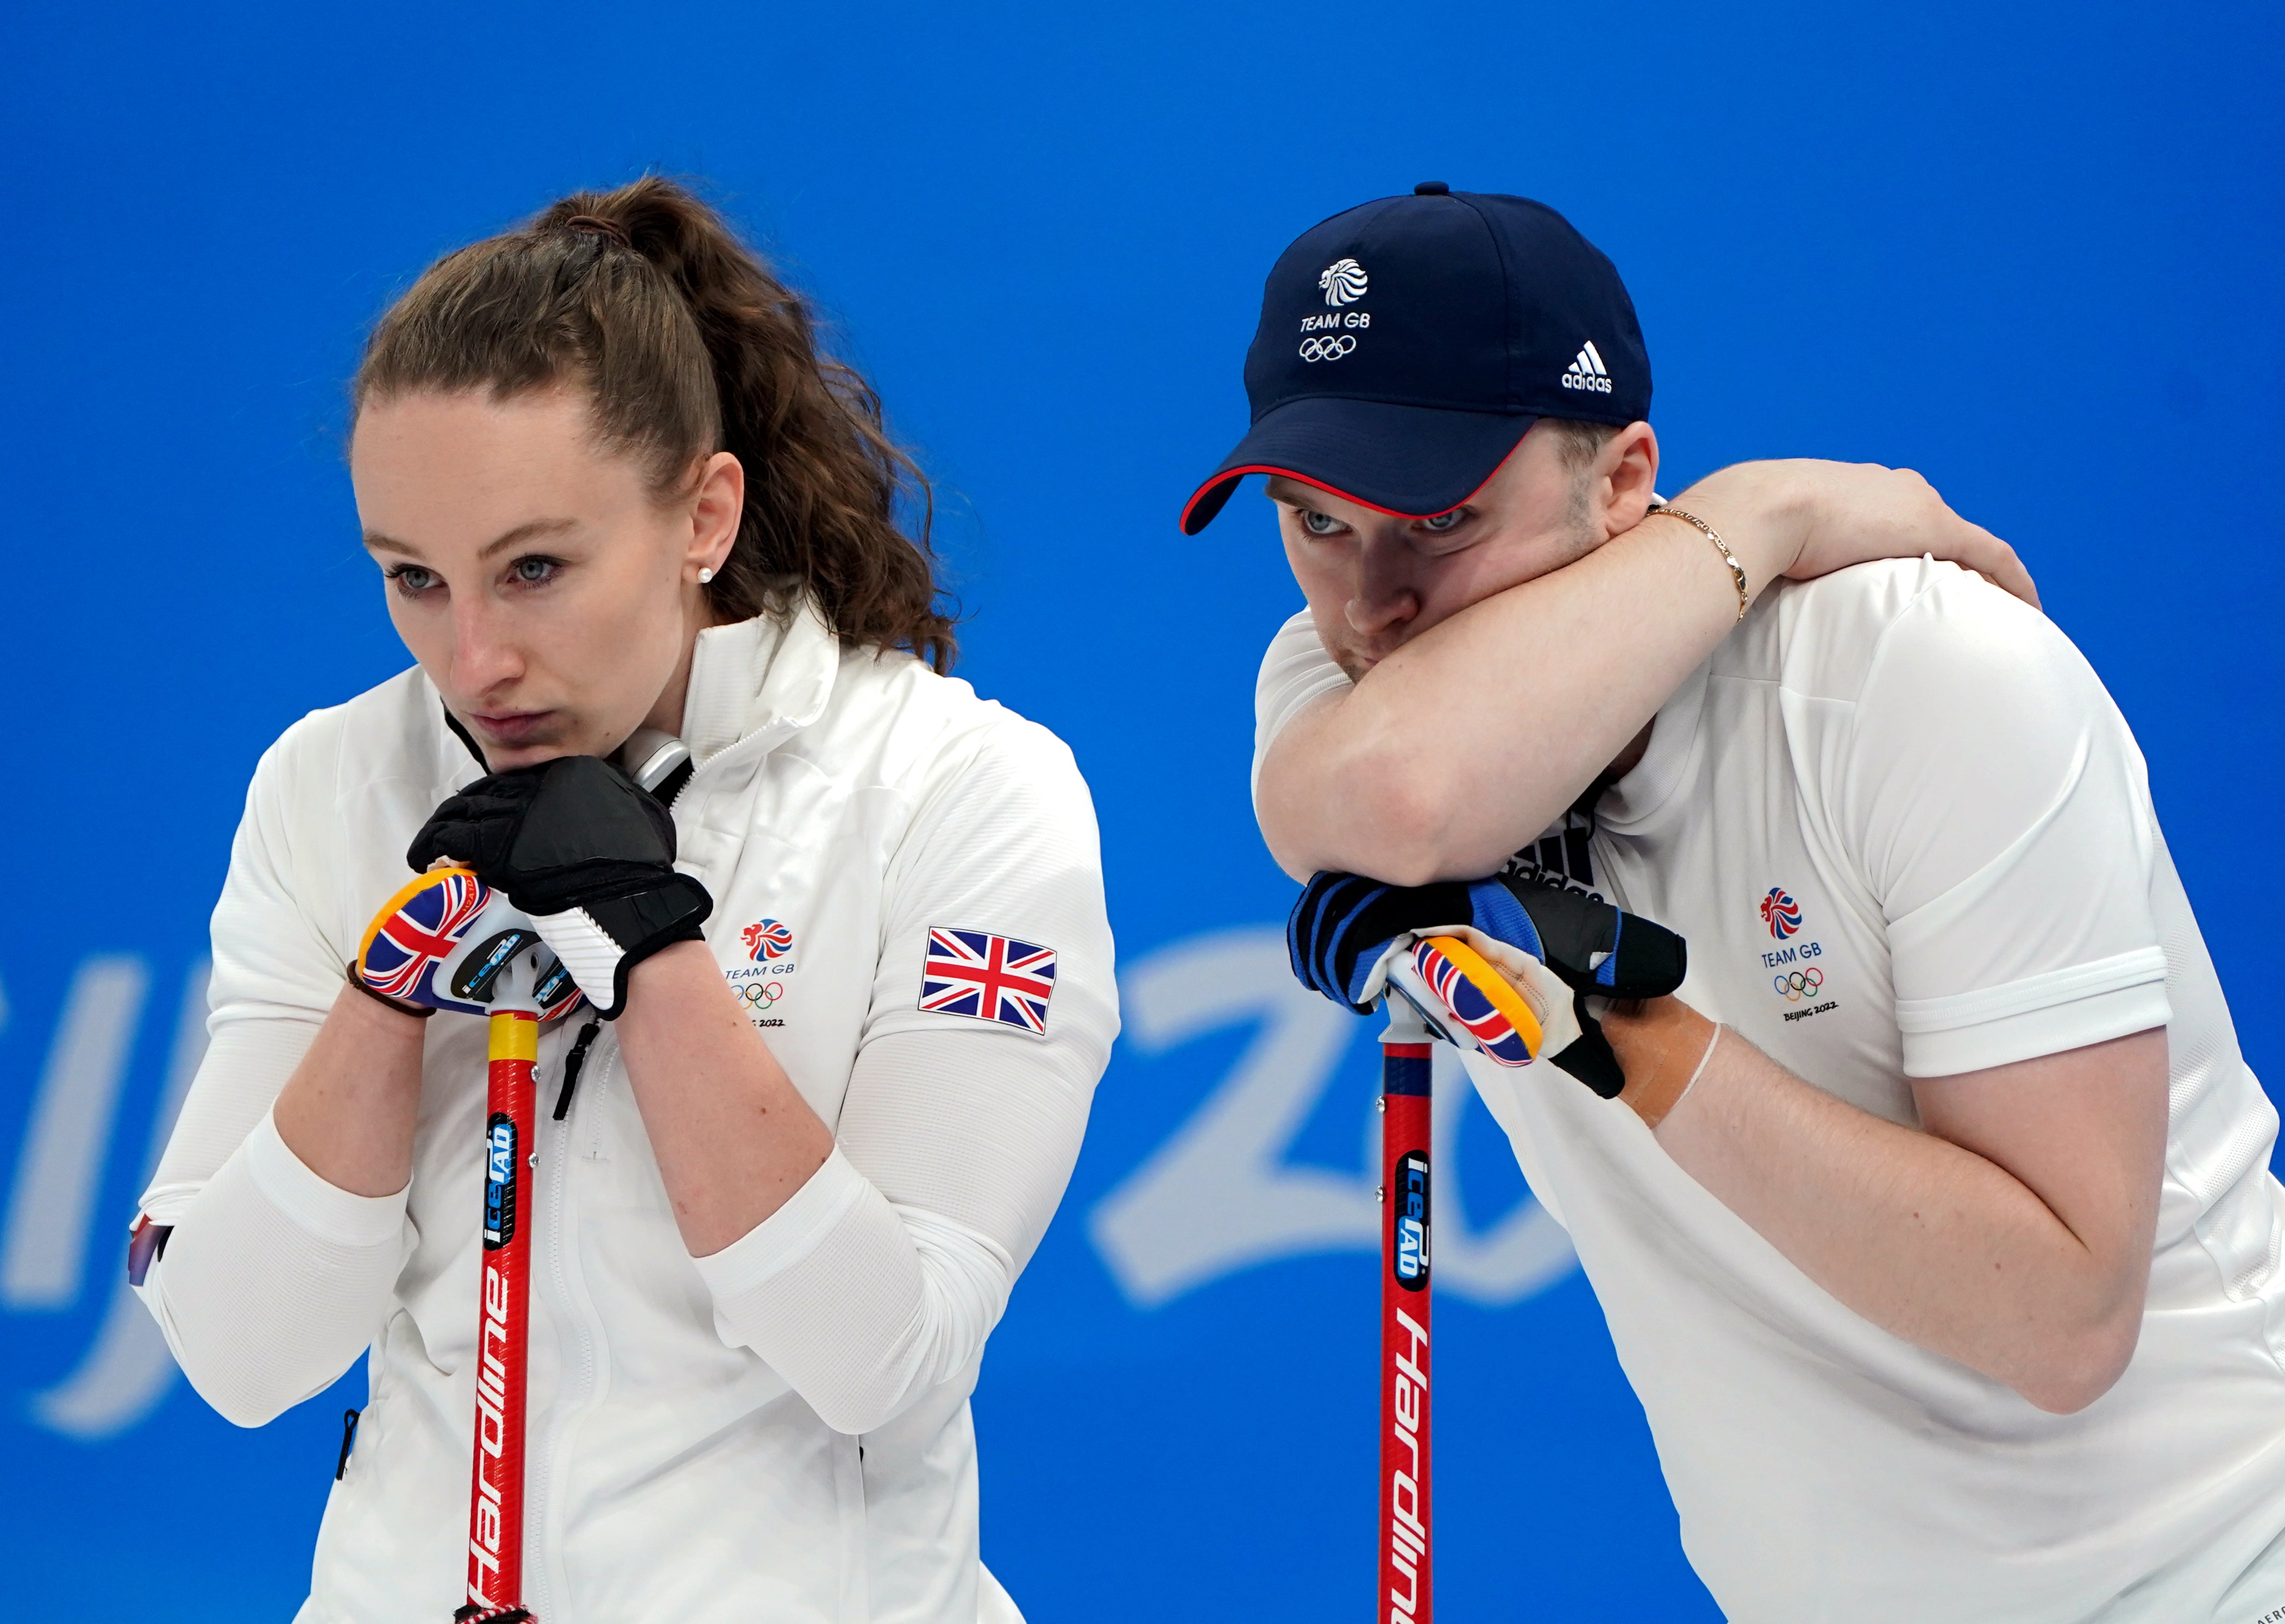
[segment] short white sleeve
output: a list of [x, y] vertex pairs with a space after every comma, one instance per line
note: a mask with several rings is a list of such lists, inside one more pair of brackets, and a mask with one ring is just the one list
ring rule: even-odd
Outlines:
[[1257, 796], [1262, 763], [1271, 742], [1300, 712], [1321, 695], [1349, 686], [1349, 679], [1323, 647], [1309, 612], [1305, 609], [1289, 618], [1273, 639], [1259, 670], [1255, 699], [1256, 727], [1251, 782]]
[[2143, 761], [2122, 716], [2082, 655], [2044, 616], [1964, 571], [1931, 566], [1920, 590], [1881, 633], [1869, 663], [1839, 772], [1839, 814], [1888, 921], [1905, 1075], [1951, 1076], [2096, 1043], [2167, 1024], [2166, 963], [2151, 905], [2156, 831]]

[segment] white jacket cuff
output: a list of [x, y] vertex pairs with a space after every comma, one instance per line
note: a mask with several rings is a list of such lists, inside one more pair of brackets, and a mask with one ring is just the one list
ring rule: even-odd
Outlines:
[[243, 1149], [245, 1170], [255, 1186], [280, 1214], [316, 1239], [336, 1245], [357, 1248], [379, 1246], [396, 1240], [402, 1232], [410, 1185], [390, 1196], [365, 1197], [334, 1187], [302, 1162], [279, 1134], [271, 1114], [266, 1113], [246, 1141]]
[[225, 1418], [243, 1427], [262, 1424], [338, 1378], [385, 1322], [391, 1291], [412, 1239], [404, 1192], [384, 1197], [360, 1197], [330, 1185], [302, 1163], [283, 1142], [266, 1112], [236, 1152], [180, 1208], [164, 1257], [152, 1262], [141, 1293], [192, 1385]]
[[810, 1178], [779, 1210], [722, 1251], [694, 1261], [718, 1304], [752, 1291], [813, 1254], [871, 1187], [836, 1145]]
[[892, 1205], [837, 1149], [785, 1205], [728, 1248], [695, 1262], [714, 1298], [716, 1330], [726, 1345], [748, 1348], [770, 1365], [836, 1432], [861, 1434], [883, 1425], [932, 1387], [961, 1377], [973, 1366], [1005, 1306], [1017, 1270], [1006, 1249], [966, 1226], [919, 1209]]

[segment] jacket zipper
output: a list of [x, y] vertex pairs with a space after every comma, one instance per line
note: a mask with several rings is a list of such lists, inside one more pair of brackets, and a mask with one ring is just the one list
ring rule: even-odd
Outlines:
[[[539, 1133], [549, 1164], [549, 1221], [542, 1226], [547, 1267], [566, 1336], [576, 1338], [576, 1347], [566, 1349], [565, 1369], [577, 1371], [579, 1396], [576, 1408], [582, 1416], [599, 1400], [597, 1348], [602, 1333], [582, 1277], [576, 1297], [567, 1261], [564, 1217], [569, 1206], [569, 1169], [581, 1116], [591, 1126], [589, 1159], [600, 1160], [601, 1122], [596, 1116], [596, 1096], [621, 1067], [615, 1040], [604, 1053], [594, 1052], [600, 1023], [592, 1014], [578, 1036], [561, 1050], [562, 1081], [556, 1109]], [[527, 1548], [541, 1554], [540, 1562], [527, 1562], [526, 1591], [535, 1613], [554, 1624], [577, 1624], [568, 1597], [554, 1595], [562, 1542], [552, 1535], [549, 1511], [559, 1497], [555, 1491], [567, 1471], [565, 1440], [574, 1416], [568, 1385], [552, 1409], [542, 1447], [527, 1457]], [[693, 773], [685, 774], [672, 798], [695, 814], [698, 801], [686, 795]], [[591, 1061], [597, 1070], [585, 1090], [574, 1092]], [[534, 1455], [543, 1469], [534, 1473]]]
[[[562, 1543], [551, 1526], [551, 1509], [560, 1497], [556, 1492], [568, 1469], [565, 1439], [576, 1415], [583, 1415], [596, 1401], [598, 1326], [584, 1283], [575, 1290], [568, 1261], [564, 1219], [569, 1208], [569, 1173], [578, 1117], [593, 1114], [593, 1095], [609, 1076], [608, 1061], [585, 1090], [566, 1101], [570, 1109], [563, 1118], [549, 1117], [542, 1125], [543, 1153], [547, 1162], [548, 1215], [540, 1236], [562, 1336], [568, 1342], [562, 1366], [568, 1378], [551, 1409], [542, 1446], [527, 1463], [527, 1546], [540, 1560], [527, 1562], [525, 1589], [534, 1612], [555, 1624], [576, 1624], [567, 1597], [555, 1596]], [[565, 1045], [566, 1095], [577, 1075], [570, 1056], [576, 1050], [581, 1068], [592, 1058], [585, 1032], [579, 1041]]]

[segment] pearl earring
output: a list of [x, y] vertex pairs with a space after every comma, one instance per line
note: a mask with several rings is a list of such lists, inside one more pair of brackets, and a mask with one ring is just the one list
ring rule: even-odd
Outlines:
[[715, 571], [711, 568], [702, 568], [697, 577], [698, 584], [702, 585], [709, 584], [714, 577]]

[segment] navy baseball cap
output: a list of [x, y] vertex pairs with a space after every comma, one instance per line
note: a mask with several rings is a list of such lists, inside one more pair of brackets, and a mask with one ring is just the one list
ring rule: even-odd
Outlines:
[[1370, 201], [1330, 218], [1305, 233], [1281, 255], [1265, 284], [1261, 318], [1244, 370], [1252, 427], [1190, 500], [1181, 518], [1185, 534], [1203, 530], [1247, 474], [1282, 474], [1369, 507], [1403, 517], [1431, 518], [1464, 504], [1491, 476], [1542, 415], [1623, 425], [1648, 418], [1651, 368], [1635, 310], [1614, 264], [1551, 208], [1517, 196], [1450, 192], [1442, 182], [1423, 182], [1411, 195]]

